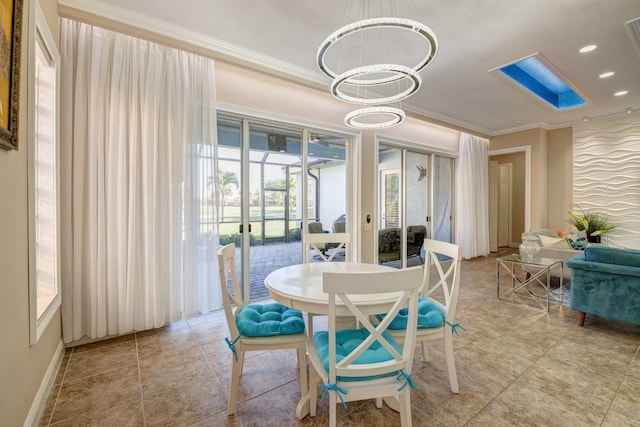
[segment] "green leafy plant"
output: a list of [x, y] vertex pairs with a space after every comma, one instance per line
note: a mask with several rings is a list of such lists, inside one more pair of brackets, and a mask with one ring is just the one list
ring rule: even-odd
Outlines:
[[569, 215], [570, 215], [572, 224], [580, 231], [585, 230], [587, 235], [595, 237], [603, 234], [609, 231], [615, 227], [600, 214], [593, 212], [582, 211], [578, 213], [572, 211], [568, 211]]

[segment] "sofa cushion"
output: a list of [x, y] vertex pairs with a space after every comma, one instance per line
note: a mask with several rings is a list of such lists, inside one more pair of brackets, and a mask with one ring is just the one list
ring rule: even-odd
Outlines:
[[585, 231], [579, 232], [572, 232], [566, 237], [567, 241], [572, 249], [577, 250], [584, 250], [588, 245]]
[[585, 261], [597, 262], [602, 263], [636, 267], [640, 267], [640, 250], [625, 249], [605, 246], [590, 246], [585, 249]]
[[400, 250], [400, 228], [388, 228], [379, 231], [379, 237], [378, 246], [379, 252], [391, 252]]
[[542, 234], [538, 236], [543, 247], [551, 247], [565, 249], [569, 249], [571, 248], [566, 238], [558, 237], [547, 236]]

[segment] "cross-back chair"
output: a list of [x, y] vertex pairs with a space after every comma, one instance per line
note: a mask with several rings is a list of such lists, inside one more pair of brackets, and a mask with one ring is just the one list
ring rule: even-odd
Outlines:
[[[419, 308], [417, 339], [420, 343], [424, 362], [428, 357], [428, 349], [427, 340], [444, 339], [444, 346], [451, 391], [455, 393], [460, 393], [458, 384], [453, 347], [453, 333], [462, 326], [455, 323], [455, 318], [459, 288], [460, 274], [461, 247], [455, 244], [429, 239], [424, 239], [425, 259]], [[401, 342], [404, 337], [402, 312], [394, 321], [389, 331], [392, 336]]]
[[[306, 339], [304, 322], [301, 311], [291, 309], [278, 303], [254, 304], [244, 304], [237, 277], [234, 258], [235, 254], [235, 244], [230, 244], [220, 248], [217, 252], [222, 299], [226, 318], [231, 338], [226, 340], [232, 352], [232, 370], [228, 400], [227, 415], [235, 414], [236, 398], [240, 379], [243, 369], [245, 351], [259, 351], [279, 349], [296, 349], [299, 372], [301, 395], [306, 395], [308, 388], [306, 361]], [[229, 280], [232, 290], [228, 288]]]
[[[328, 331], [319, 331], [308, 339], [307, 346], [310, 364], [310, 415], [315, 417], [317, 409], [318, 386], [324, 390], [322, 398], [328, 393], [330, 401], [330, 426], [336, 426], [338, 404], [356, 400], [375, 399], [377, 408], [381, 407], [383, 398], [395, 397], [399, 402], [399, 409], [402, 426], [411, 426], [410, 389], [416, 387], [411, 378], [415, 343], [417, 320], [417, 305], [422, 275], [421, 269], [405, 269], [386, 272], [323, 273], [323, 291], [328, 294]], [[389, 293], [391, 317], [375, 325], [370, 321], [372, 314], [365, 305], [358, 305], [352, 297], [357, 294], [374, 294]], [[391, 320], [399, 310], [408, 306], [408, 320], [405, 325], [404, 346], [400, 347], [386, 331]], [[358, 329], [336, 329], [336, 314], [345, 315], [345, 309], [353, 315], [362, 327]]]
[[[306, 233], [303, 237], [305, 246], [304, 251], [304, 263], [307, 263], [311, 262], [311, 250], [316, 251], [324, 262], [332, 262], [340, 249], [346, 248], [346, 244], [350, 243], [350, 233]], [[313, 318], [318, 316], [312, 313], [307, 313], [307, 325], [309, 337], [313, 335]], [[333, 248], [332, 252], [328, 255], [326, 253], [326, 248], [331, 245]]]
[[[304, 262], [306, 263], [310, 262], [311, 250], [315, 250], [324, 262], [331, 262], [339, 252], [341, 250], [346, 248], [346, 245], [350, 243], [350, 233], [308, 233], [304, 233], [303, 240], [305, 246], [304, 251]], [[332, 248], [332, 250], [328, 255], [327, 250], [328, 248]]]

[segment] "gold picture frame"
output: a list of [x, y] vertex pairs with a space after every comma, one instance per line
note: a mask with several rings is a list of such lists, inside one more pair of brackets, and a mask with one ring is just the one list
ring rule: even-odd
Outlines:
[[2, 29], [0, 36], [0, 149], [18, 150], [18, 136], [20, 89], [21, 38], [23, 0], [0, 0], [0, 22]]

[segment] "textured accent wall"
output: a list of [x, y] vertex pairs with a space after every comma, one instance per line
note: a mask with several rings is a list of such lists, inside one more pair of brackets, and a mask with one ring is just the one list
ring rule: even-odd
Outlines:
[[573, 149], [574, 160], [573, 173], [574, 180], [573, 201], [577, 209], [591, 210], [604, 213], [617, 228], [604, 235], [602, 243], [618, 246], [640, 249], [640, 117], [635, 116], [608, 122], [586, 124], [575, 127]]

